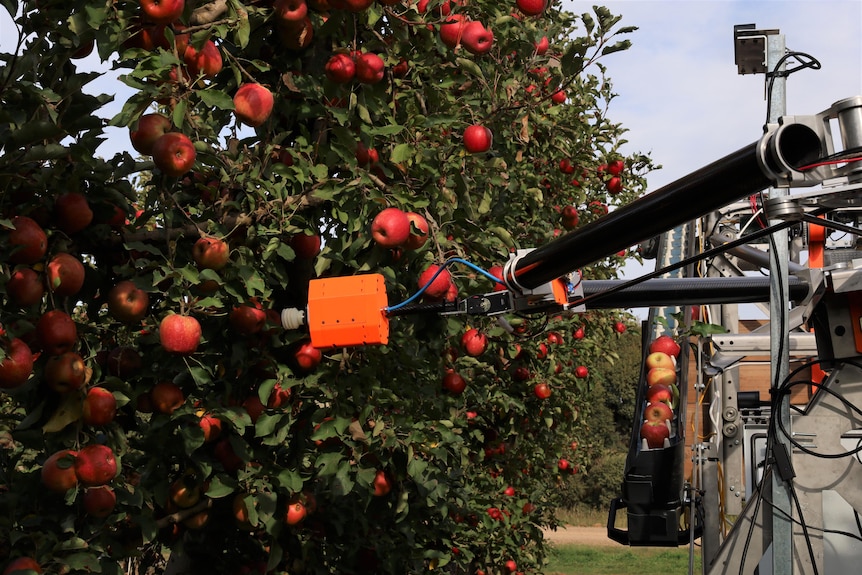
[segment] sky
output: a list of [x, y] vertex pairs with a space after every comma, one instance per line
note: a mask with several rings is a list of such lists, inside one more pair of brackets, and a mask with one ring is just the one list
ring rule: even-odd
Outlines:
[[[638, 30], [628, 35], [633, 48], [609, 56], [603, 60], [617, 96], [611, 103], [608, 116], [628, 129], [625, 153], [648, 153], [661, 168], [648, 176], [648, 192], [656, 189], [760, 139], [766, 112], [763, 75], [738, 75], [734, 60], [733, 25], [754, 23], [758, 29], [777, 29], [785, 36], [786, 48], [810, 54], [821, 62], [822, 70], [802, 70], [787, 79], [787, 114], [817, 114], [838, 100], [862, 94], [862, 1], [856, 0], [611, 0], [600, 3], [623, 17], [620, 25], [638, 26]], [[106, 155], [130, 148], [126, 129], [115, 129], [101, 151]], [[7, 14], [0, 9], [0, 47], [6, 49], [15, 37]], [[563, 1], [563, 9], [577, 13], [589, 11], [596, 2]], [[119, 90], [110, 115], [120, 109], [124, 100], [123, 86], [113, 82], [97, 91]], [[633, 264], [625, 267], [624, 277], [633, 278], [653, 269], [653, 262], [646, 262], [646, 267]], [[89, 57], [81, 64], [106, 69], [95, 55]]]

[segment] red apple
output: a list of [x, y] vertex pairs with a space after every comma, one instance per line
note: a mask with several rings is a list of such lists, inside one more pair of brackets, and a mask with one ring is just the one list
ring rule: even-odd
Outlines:
[[418, 279], [418, 285], [420, 289], [424, 287], [431, 282], [425, 289], [425, 295], [433, 299], [439, 299], [444, 297], [447, 293], [452, 282], [451, 275], [447, 269], [443, 269], [437, 273], [441, 266], [434, 264], [430, 264], [420, 275]]
[[562, 458], [558, 460], [558, 468], [560, 471], [564, 471], [569, 470], [571, 465], [569, 461], [564, 458]]
[[675, 369], [675, 365], [673, 359], [667, 353], [655, 351], [655, 352], [649, 353], [645, 359], [645, 364], [647, 369], [660, 368]]
[[386, 473], [382, 470], [377, 470], [373, 483], [374, 492], [372, 493], [376, 497], [381, 497], [387, 495], [391, 490], [391, 483]]
[[644, 411], [644, 418], [646, 422], [662, 423], [673, 420], [673, 412], [670, 406], [666, 403], [660, 401], [658, 402], [652, 402], [647, 405]]
[[235, 114], [240, 121], [252, 127], [256, 127], [260, 126], [267, 121], [271, 114], [274, 104], [274, 99], [272, 94], [268, 89], [261, 85], [256, 83], [245, 83], [237, 91], [233, 99], [235, 107]]
[[155, 141], [152, 148], [153, 161], [156, 167], [166, 175], [172, 177], [179, 177], [190, 171], [194, 165], [196, 158], [196, 151], [193, 143], [187, 135], [177, 132], [167, 132]]
[[625, 164], [623, 160], [618, 159], [608, 163], [607, 172], [613, 176], [617, 176], [621, 174], [625, 168]]
[[218, 271], [225, 267], [229, 260], [230, 250], [229, 245], [223, 240], [213, 237], [202, 237], [197, 240], [192, 248], [192, 258], [199, 269], [210, 269]]
[[465, 49], [472, 54], [484, 54], [490, 51], [493, 45], [494, 36], [492, 31], [484, 26], [481, 22], [475, 21], [470, 21], [463, 26], [461, 42]]
[[509, 560], [505, 562], [505, 568], [509, 573], [513, 573], [517, 571], [517, 563], [513, 560]]
[[574, 339], [579, 340], [583, 339], [585, 336], [585, 331], [582, 327], [578, 327], [573, 334]]
[[82, 485], [89, 487], [104, 485], [111, 481], [117, 474], [117, 463], [112, 449], [106, 445], [98, 444], [91, 444], [79, 450], [74, 464], [75, 474]]
[[244, 305], [235, 306], [231, 311], [228, 318], [230, 326], [235, 332], [241, 336], [249, 336], [260, 332], [263, 328], [267, 320], [265, 311], [259, 305]]
[[516, 495], [516, 491], [514, 487], [512, 486], [508, 486], [504, 489], [503, 494], [508, 497], [513, 497]]
[[467, 19], [465, 14], [453, 14], [447, 17], [445, 22], [439, 26], [439, 34], [441, 41], [448, 47], [453, 49], [460, 44]]
[[549, 41], [547, 36], [543, 36], [539, 41], [535, 43], [535, 49], [537, 55], [543, 55], [548, 52], [549, 46]]
[[575, 372], [575, 376], [582, 379], [587, 378], [589, 375], [589, 371], [587, 367], [582, 365], [576, 367]]
[[273, 13], [276, 20], [277, 24], [290, 27], [299, 25], [307, 17], [308, 9], [305, 0], [277, 0], [273, 5]]
[[670, 434], [670, 430], [665, 422], [649, 421], [645, 421], [642, 425], [640, 431], [640, 435], [647, 443], [648, 448], [653, 449], [663, 448], [664, 440], [669, 438]]
[[558, 332], [552, 332], [547, 333], [547, 340], [550, 344], [555, 345], [560, 345], [563, 343], [563, 339], [562, 335]]
[[334, 54], [327, 62], [325, 66], [325, 74], [328, 79], [336, 83], [343, 84], [351, 82], [354, 78], [356, 73], [356, 67], [352, 58], [346, 54]]
[[551, 95], [551, 99], [553, 103], [558, 104], [564, 104], [567, 99], [567, 95], [566, 91], [562, 89], [558, 89]]
[[410, 220], [405, 212], [395, 207], [386, 208], [376, 215], [371, 224], [371, 235], [378, 245], [389, 248], [399, 246], [405, 243], [408, 239], [410, 235]]
[[516, 0], [517, 8], [524, 14], [528, 16], [536, 16], [543, 13], [547, 5], [546, 0]]
[[43, 314], [37, 322], [36, 327], [36, 337], [43, 350], [49, 355], [60, 355], [71, 350], [77, 342], [77, 328], [75, 323], [68, 314], [59, 310], [52, 310]]
[[57, 296], [69, 296], [74, 295], [79, 292], [83, 285], [85, 277], [85, 272], [84, 267], [80, 260], [70, 254], [64, 253], [58, 253], [49, 262], [47, 268], [48, 288]]
[[149, 394], [153, 409], [159, 413], [170, 415], [185, 403], [185, 396], [180, 387], [170, 381], [160, 381], [153, 386]]
[[286, 512], [284, 521], [289, 525], [293, 526], [297, 525], [303, 521], [307, 514], [307, 510], [304, 504], [297, 500], [288, 503], [288, 507]]
[[670, 335], [661, 335], [650, 343], [649, 348], [650, 352], [660, 351], [678, 359], [680, 351], [680, 346]]
[[205, 78], [212, 78], [218, 74], [222, 69], [223, 65], [223, 61], [221, 53], [219, 49], [212, 40], [207, 40], [198, 52], [192, 45], [187, 46], [183, 54], [183, 59], [189, 72], [192, 77], [196, 77], [202, 74]]
[[646, 376], [646, 381], [649, 386], [660, 384], [671, 386], [676, 383], [677, 379], [676, 373], [674, 369], [658, 367], [649, 369]]
[[617, 321], [614, 325], [614, 331], [621, 334], [626, 332], [627, 328], [626, 324], [625, 323], [621, 321]]
[[6, 287], [6, 293], [10, 300], [15, 304], [22, 307], [27, 307], [35, 304], [41, 302], [45, 291], [41, 277], [37, 272], [30, 268], [21, 268], [14, 270], [8, 281]]
[[9, 246], [8, 250], [10, 254], [9, 259], [12, 264], [34, 264], [43, 258], [47, 250], [47, 237], [41, 226], [34, 220], [26, 216], [15, 216], [12, 220], [13, 229], [9, 234], [8, 238]]
[[178, 19], [182, 14], [185, 7], [185, 0], [140, 0], [141, 8], [147, 20], [157, 24], [169, 24]]
[[85, 512], [92, 517], [99, 518], [104, 518], [109, 516], [113, 511], [116, 505], [116, 495], [113, 489], [107, 485], [87, 488], [82, 497], [82, 502]]
[[47, 458], [42, 467], [41, 474], [41, 481], [44, 486], [51, 491], [63, 494], [78, 484], [78, 478], [74, 468], [77, 452], [66, 449], [57, 452]]
[[551, 390], [550, 386], [546, 383], [539, 383], [534, 386], [534, 393], [537, 398], [542, 399], [547, 399], [551, 394]]
[[673, 392], [670, 386], [662, 384], [657, 384], [648, 387], [645, 394], [645, 397], [648, 403], [657, 403], [662, 402], [672, 407], [674, 402]]
[[578, 226], [579, 220], [579, 216], [576, 208], [572, 205], [568, 205], [563, 208], [562, 213], [562, 226], [567, 230], [571, 230]]
[[159, 328], [159, 337], [162, 347], [170, 353], [178, 355], [191, 355], [196, 351], [201, 339], [202, 332], [200, 324], [194, 317], [177, 314], [169, 314], [161, 320]]
[[149, 295], [143, 290], [139, 288], [131, 280], [122, 280], [109, 291], [107, 298], [108, 310], [112, 317], [124, 323], [133, 323], [141, 321], [146, 316], [149, 305]]
[[285, 23], [276, 26], [276, 31], [283, 46], [290, 50], [295, 51], [303, 50], [310, 45], [314, 37], [314, 28], [310, 17], [306, 16], [302, 21], [295, 23]]
[[107, 360], [107, 369], [109, 374], [120, 378], [127, 379], [136, 375], [140, 372], [143, 366], [143, 360], [140, 354], [134, 348], [126, 346], [118, 346], [109, 352]]
[[363, 53], [355, 58], [355, 77], [358, 82], [366, 84], [374, 84], [382, 80], [385, 72], [385, 63], [378, 55], [370, 53]]
[[429, 226], [427, 220], [421, 215], [415, 212], [407, 212], [407, 216], [410, 223], [410, 234], [403, 247], [409, 250], [415, 250], [422, 247], [427, 242], [429, 231]]
[[455, 395], [460, 395], [466, 388], [466, 380], [459, 374], [453, 370], [447, 370], [446, 374], [443, 376], [442, 385], [445, 390]]
[[24, 384], [29, 378], [33, 369], [33, 356], [29, 346], [22, 340], [16, 338], [2, 344], [3, 350], [6, 354], [4, 359], [0, 360], [0, 389], [14, 389]]
[[102, 387], [91, 387], [87, 392], [83, 405], [83, 420], [87, 425], [96, 426], [103, 426], [112, 422], [116, 414], [117, 407], [117, 403], [113, 393]]
[[19, 557], [7, 563], [6, 567], [2, 573], [2, 575], [11, 575], [18, 572], [28, 571], [33, 571], [37, 573], [42, 573], [41, 565], [30, 557]]
[[470, 153], [481, 153], [489, 150], [493, 142], [493, 135], [489, 128], [479, 125], [472, 125], [464, 129], [463, 138], [465, 149]]
[[[504, 274], [504, 270], [502, 266], [492, 266], [488, 271], [491, 275], [502, 280]], [[506, 285], [500, 282], [495, 282], [493, 289], [494, 292], [500, 291], [504, 291], [508, 289]]]
[[85, 229], [92, 222], [94, 215], [85, 196], [78, 192], [67, 192], [57, 197], [54, 204], [54, 220], [58, 228], [67, 234], [71, 235]]
[[321, 248], [321, 237], [317, 234], [310, 234], [305, 232], [293, 235], [290, 240], [290, 246], [294, 251], [297, 258], [308, 260], [314, 259], [319, 255]]
[[608, 206], [605, 204], [597, 200], [591, 200], [588, 205], [589, 210], [594, 214], [599, 216], [608, 214]]
[[622, 192], [623, 188], [622, 179], [618, 176], [614, 176], [608, 180], [606, 184], [606, 188], [611, 195], [615, 195]]
[[171, 129], [171, 123], [169, 119], [161, 114], [153, 113], [142, 115], [130, 130], [130, 139], [134, 149], [144, 155], [152, 155], [153, 146], [157, 140]]
[[293, 352], [293, 358], [298, 366], [302, 371], [309, 372], [315, 369], [320, 363], [322, 359], [322, 352], [313, 346], [310, 339], [305, 339], [298, 341]]
[[210, 443], [216, 440], [220, 436], [222, 429], [222, 423], [220, 419], [210, 414], [205, 413], [200, 416], [199, 425], [203, 433], [205, 443]]
[[486, 351], [488, 343], [487, 336], [475, 328], [471, 328], [462, 335], [461, 344], [466, 354], [473, 357], [477, 357]]
[[66, 393], [80, 389], [87, 377], [87, 369], [82, 357], [78, 354], [74, 352], [67, 352], [60, 355], [50, 356], [45, 365], [43, 372], [43, 378], [45, 382], [50, 388], [59, 393]]
[[360, 166], [367, 166], [376, 164], [379, 160], [379, 154], [376, 149], [367, 147], [363, 142], [358, 142], [355, 151], [355, 158]]

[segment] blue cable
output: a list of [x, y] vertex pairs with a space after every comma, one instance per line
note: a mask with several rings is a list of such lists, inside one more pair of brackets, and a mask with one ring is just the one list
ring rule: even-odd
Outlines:
[[395, 305], [384, 308], [386, 313], [399, 309], [411, 303], [421, 296], [442, 271], [453, 263], [459, 263], [463, 264], [493, 281], [497, 283], [503, 283], [502, 279], [497, 277], [476, 265], [461, 258], [451, 258], [442, 264], [429, 280], [415, 293], [407, 299], [402, 302]]

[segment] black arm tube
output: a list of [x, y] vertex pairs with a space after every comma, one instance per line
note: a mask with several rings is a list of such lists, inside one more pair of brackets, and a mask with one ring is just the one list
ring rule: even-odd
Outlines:
[[757, 156], [759, 141], [739, 150], [651, 193], [579, 229], [574, 230], [546, 245], [530, 252], [506, 268], [505, 280], [510, 289], [517, 291], [519, 286], [528, 289], [534, 289], [585, 265], [634, 245], [768, 187], [772, 183], [760, 167]]
[[[721, 278], [654, 278], [610, 294], [606, 297], [595, 295], [605, 292], [625, 280], [586, 280], [582, 282], [585, 297], [597, 296], [585, 303], [589, 309], [650, 307], [766, 302], [770, 299], [769, 276], [742, 277]], [[796, 302], [802, 301], [808, 294], [810, 284], [793, 275], [788, 278], [790, 300]]]

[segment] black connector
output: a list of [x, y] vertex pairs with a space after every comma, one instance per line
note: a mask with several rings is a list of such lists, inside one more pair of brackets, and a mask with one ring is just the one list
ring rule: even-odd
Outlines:
[[785, 444], [776, 441], [773, 445], [773, 455], [779, 476], [785, 482], [794, 478], [795, 474], [790, 457]]

